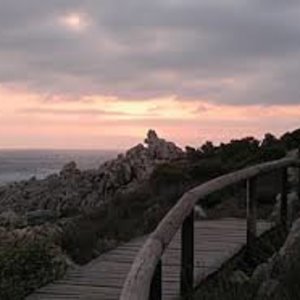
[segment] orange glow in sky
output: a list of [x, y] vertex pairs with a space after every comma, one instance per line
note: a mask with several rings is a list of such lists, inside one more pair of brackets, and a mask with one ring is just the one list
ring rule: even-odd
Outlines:
[[85, 30], [88, 26], [88, 22], [86, 16], [80, 13], [73, 12], [65, 15], [60, 18], [60, 21], [63, 25], [71, 30], [77, 31], [81, 31]]
[[11, 90], [1, 87], [0, 92], [1, 109], [0, 114], [0, 148], [45, 148], [124, 149], [143, 141], [144, 136], [149, 128], [153, 128], [163, 137], [173, 141], [182, 146], [189, 145], [198, 146], [206, 140], [212, 140], [216, 142], [252, 135], [260, 137], [266, 132], [280, 134], [297, 126], [300, 115], [300, 106], [240, 106], [218, 105], [207, 102], [179, 101], [174, 97], [155, 99], [145, 101], [127, 100], [98, 96], [88, 97], [75, 101], [60, 99], [44, 99], [39, 95], [23, 91]]

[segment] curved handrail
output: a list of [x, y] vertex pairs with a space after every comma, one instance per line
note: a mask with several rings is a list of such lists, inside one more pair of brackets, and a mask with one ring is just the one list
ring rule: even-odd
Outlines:
[[151, 282], [155, 269], [165, 250], [186, 218], [192, 211], [197, 202], [210, 194], [242, 181], [250, 179], [269, 172], [283, 168], [294, 166], [300, 167], [300, 161], [295, 158], [286, 158], [278, 160], [260, 164], [227, 174], [211, 180], [192, 189], [185, 193], [163, 219], [159, 224], [156, 229], [149, 237], [137, 255], [129, 272], [126, 279], [121, 293], [120, 300], [144, 300], [148, 298]]

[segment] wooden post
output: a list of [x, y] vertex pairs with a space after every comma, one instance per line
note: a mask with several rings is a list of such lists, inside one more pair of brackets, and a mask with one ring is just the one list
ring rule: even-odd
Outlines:
[[149, 300], [162, 300], [162, 261], [160, 260], [157, 265], [155, 271], [154, 275], [152, 279], [150, 290], [150, 295]]
[[[298, 166], [298, 187], [297, 191], [298, 195], [298, 201], [300, 201], [300, 166]], [[298, 158], [300, 162], [300, 146], [298, 149]]]
[[180, 295], [186, 300], [191, 300], [192, 296], [194, 280], [194, 209], [189, 216], [185, 220], [182, 227], [181, 236], [181, 268]]
[[256, 232], [256, 182], [257, 182], [256, 178], [251, 178], [247, 180], [247, 254], [250, 258], [253, 254], [255, 246]]
[[288, 229], [288, 201], [287, 197], [288, 193], [288, 172], [287, 168], [283, 168], [282, 170], [281, 193], [280, 212], [280, 220], [282, 227], [285, 231]]

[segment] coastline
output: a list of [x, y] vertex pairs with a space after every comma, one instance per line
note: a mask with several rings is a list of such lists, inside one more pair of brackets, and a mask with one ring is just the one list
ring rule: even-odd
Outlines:
[[96, 168], [102, 164], [116, 157], [120, 151], [116, 150], [97, 150], [89, 149], [85, 150], [71, 149], [60, 149], [56, 150], [48, 149], [0, 149], [0, 187], [10, 184], [17, 183], [21, 181], [28, 180], [33, 177], [37, 179], [45, 179], [47, 176], [59, 173], [63, 166], [71, 161], [75, 161], [80, 170], [86, 170]]

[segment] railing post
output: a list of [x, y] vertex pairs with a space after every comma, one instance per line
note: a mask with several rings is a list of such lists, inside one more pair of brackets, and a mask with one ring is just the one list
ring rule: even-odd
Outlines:
[[[298, 175], [298, 186], [297, 190], [298, 196], [298, 201], [300, 201], [300, 166], [298, 166], [298, 173], [297, 171]], [[298, 159], [300, 162], [300, 146], [298, 149]]]
[[194, 280], [194, 209], [190, 214], [185, 220], [182, 227], [181, 236], [181, 268], [180, 289], [180, 293], [184, 300], [191, 300], [193, 296], [192, 296]]
[[281, 193], [280, 212], [280, 222], [283, 229], [286, 230], [288, 229], [288, 197], [287, 199], [288, 191], [288, 172], [287, 168], [283, 168], [282, 170], [281, 187]]
[[149, 300], [162, 300], [162, 261], [160, 260], [157, 265], [155, 271], [154, 275], [152, 279], [150, 290], [150, 293]]
[[247, 254], [249, 258], [253, 255], [255, 247], [256, 231], [256, 184], [257, 182], [256, 178], [251, 178], [247, 180]]

